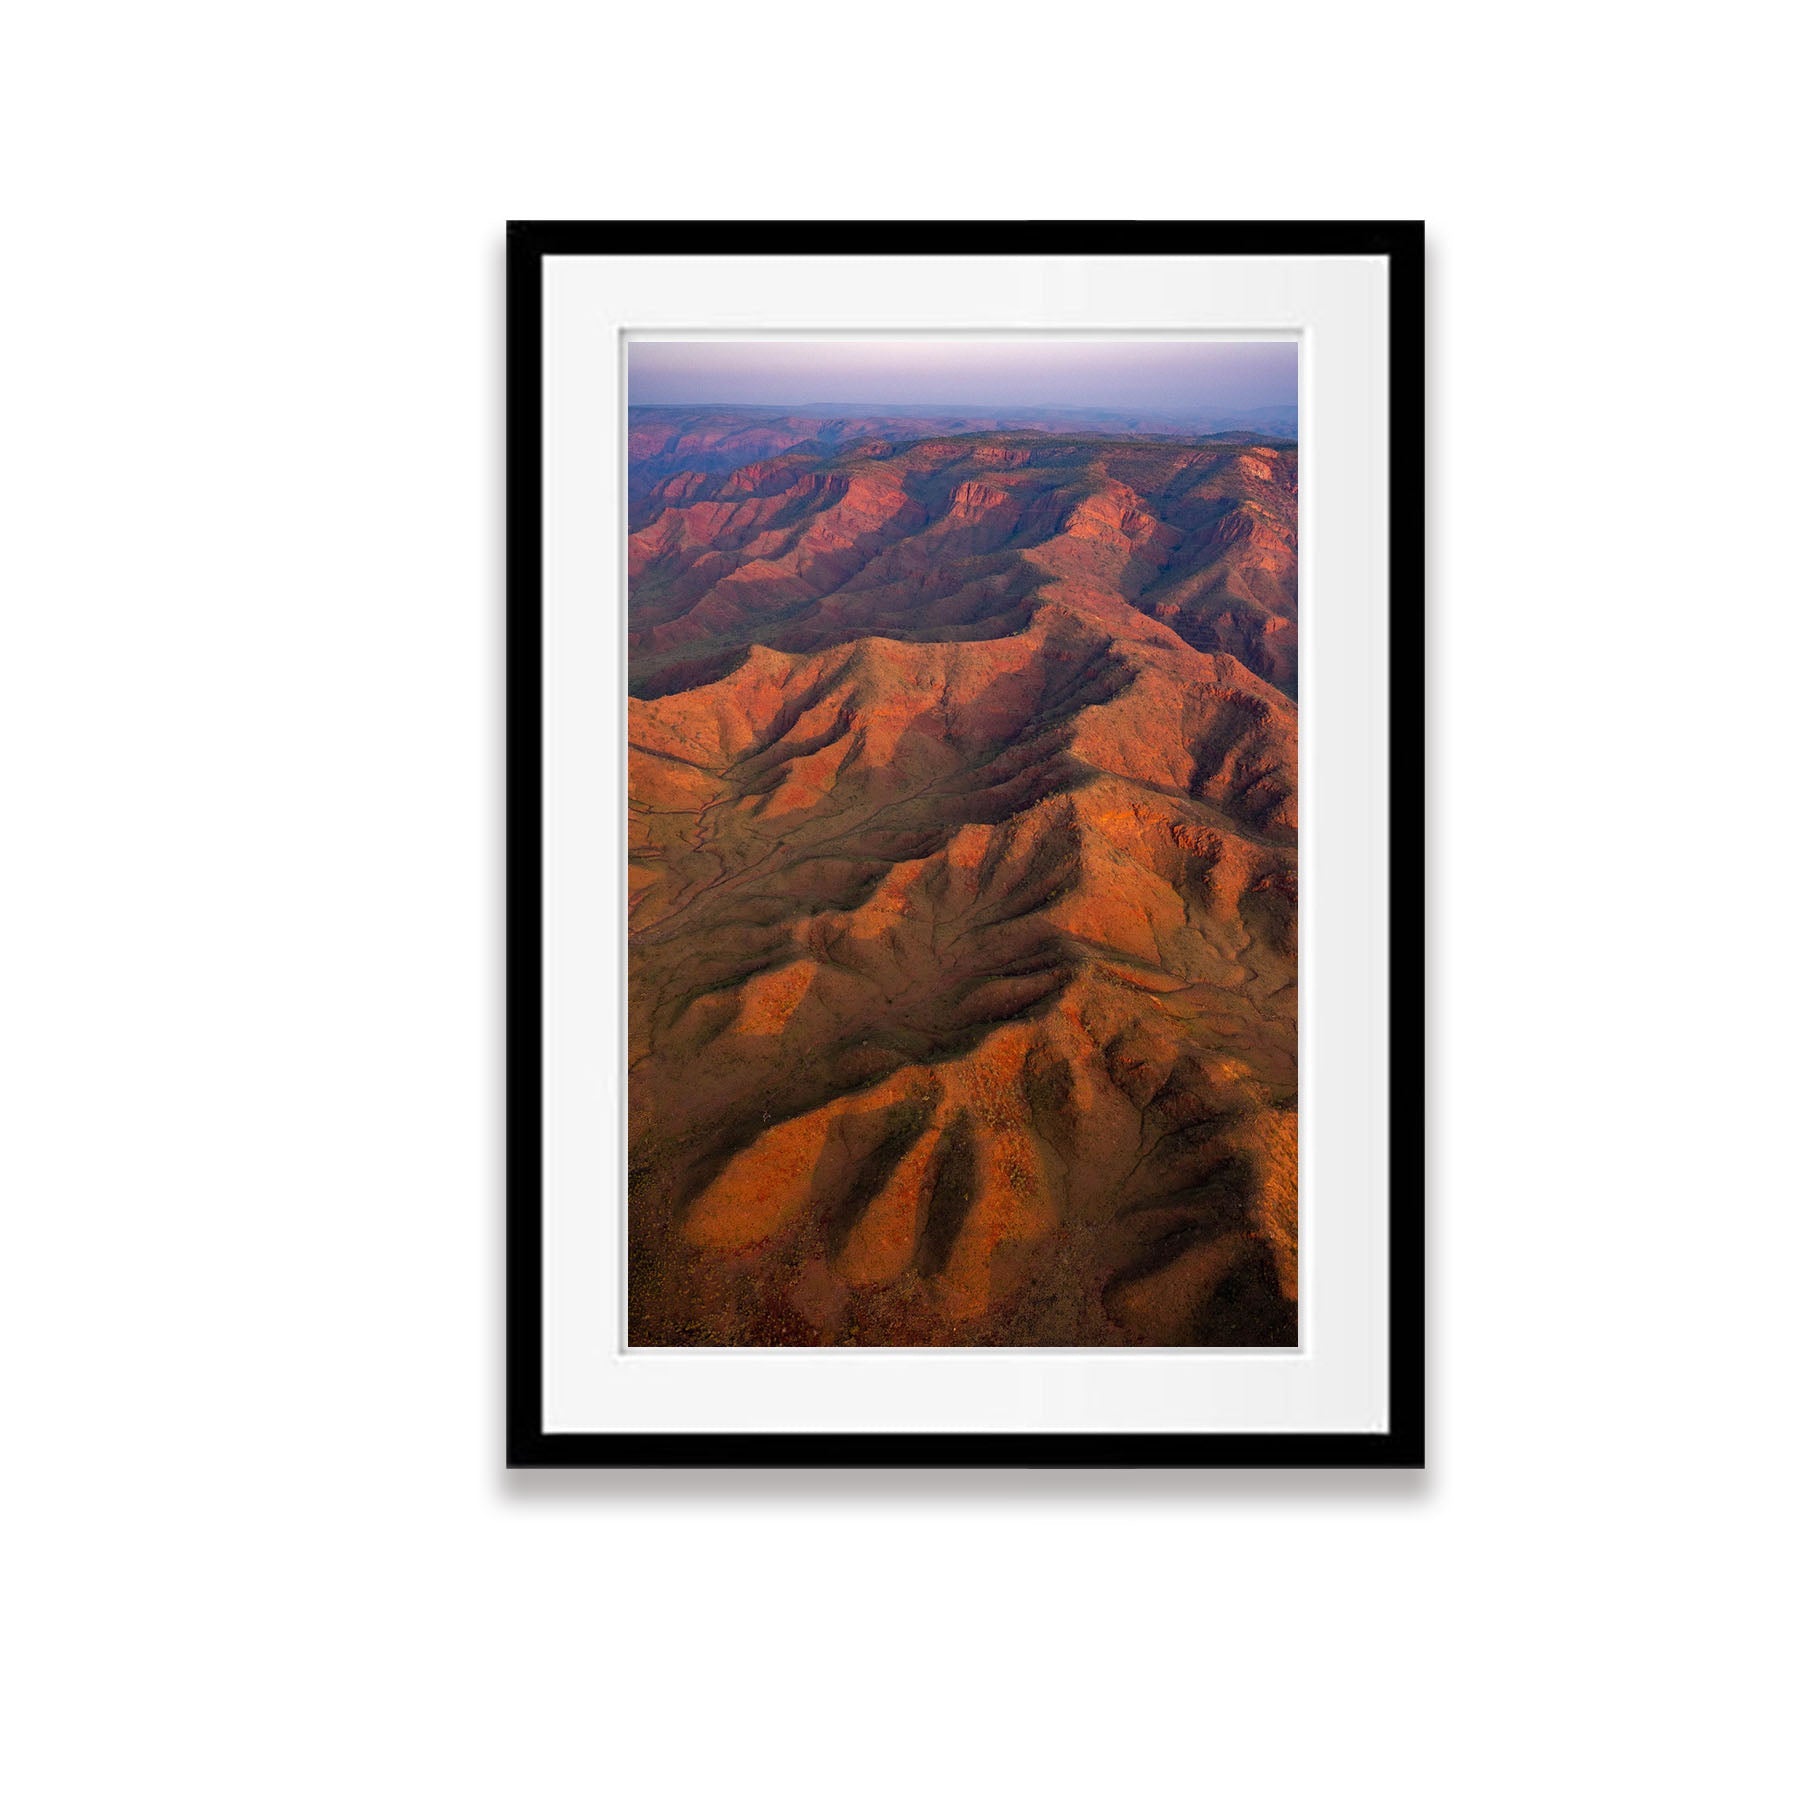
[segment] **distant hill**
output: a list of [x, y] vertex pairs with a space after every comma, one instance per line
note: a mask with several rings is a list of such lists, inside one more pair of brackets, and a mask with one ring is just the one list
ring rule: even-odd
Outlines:
[[855, 407], [824, 403], [800, 407], [648, 405], [630, 407], [630, 491], [633, 501], [665, 474], [694, 469], [721, 471], [808, 444], [825, 454], [860, 437], [900, 442], [930, 436], [1018, 430], [1187, 438], [1228, 431], [1292, 438], [1298, 423], [1294, 407], [1270, 407], [1251, 412], [1168, 412], [1067, 408], [1003, 408], [990, 411], [918, 406]]

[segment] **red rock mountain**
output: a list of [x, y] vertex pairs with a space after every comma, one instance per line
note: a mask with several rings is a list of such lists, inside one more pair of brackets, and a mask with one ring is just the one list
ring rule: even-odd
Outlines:
[[647, 448], [631, 538], [630, 1335], [634, 1344], [1283, 1344], [1296, 1334], [1296, 453], [1282, 441], [1155, 441], [986, 430], [900, 441], [860, 429], [837, 449], [813, 436], [726, 468], [717, 442]]
[[840, 408], [787, 410], [771, 407], [653, 405], [632, 407], [629, 425], [630, 494], [634, 503], [667, 474], [697, 471], [722, 471], [801, 447], [829, 455], [864, 438], [900, 442], [929, 437], [1018, 430], [1187, 438], [1201, 431], [1240, 436], [1248, 442], [1273, 428], [1269, 414], [1286, 419], [1280, 428], [1292, 434], [1292, 407], [1264, 408], [1253, 414], [1200, 416], [1093, 409], [1021, 408], [982, 412], [956, 412], [915, 407], [887, 411]]

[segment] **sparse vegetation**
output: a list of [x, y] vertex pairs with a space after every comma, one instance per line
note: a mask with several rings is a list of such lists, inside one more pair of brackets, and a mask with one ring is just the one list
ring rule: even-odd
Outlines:
[[662, 474], [639, 493], [632, 596], [631, 1285], [634, 1343], [1291, 1342], [1294, 1314], [1295, 874], [1294, 457], [1278, 440], [1240, 432], [1195, 439], [1021, 430], [916, 431], [922, 421], [810, 420], [768, 415], [654, 421]]

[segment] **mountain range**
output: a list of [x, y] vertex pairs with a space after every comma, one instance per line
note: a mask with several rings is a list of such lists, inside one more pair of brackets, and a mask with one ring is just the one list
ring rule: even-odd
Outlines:
[[630, 1332], [632, 1344], [1281, 1345], [1297, 1330], [1297, 450], [1279, 432], [1149, 433], [1135, 416], [1066, 430], [1055, 416], [650, 408], [633, 410], [630, 566]]
[[792, 408], [752, 407], [633, 406], [630, 410], [630, 490], [634, 501], [667, 474], [693, 470], [721, 471], [808, 445], [827, 453], [865, 438], [902, 441], [926, 437], [1026, 430], [1087, 435], [1187, 438], [1241, 431], [1253, 437], [1291, 441], [1297, 430], [1297, 408], [1288, 404], [1249, 410], [1155, 411], [1058, 407], [1006, 407], [979, 409], [909, 405], [858, 407], [826, 403]]

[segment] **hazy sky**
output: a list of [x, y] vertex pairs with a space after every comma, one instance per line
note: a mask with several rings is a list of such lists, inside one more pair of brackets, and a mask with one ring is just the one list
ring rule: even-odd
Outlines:
[[1165, 342], [1120, 338], [1102, 342], [1022, 336], [995, 340], [936, 338], [822, 338], [763, 341], [633, 341], [629, 348], [630, 401], [640, 404], [664, 402], [799, 405], [811, 402], [904, 405], [945, 403], [966, 407], [1024, 405], [1170, 410], [1213, 408], [1231, 411], [1297, 402], [1297, 344], [1290, 342]]

